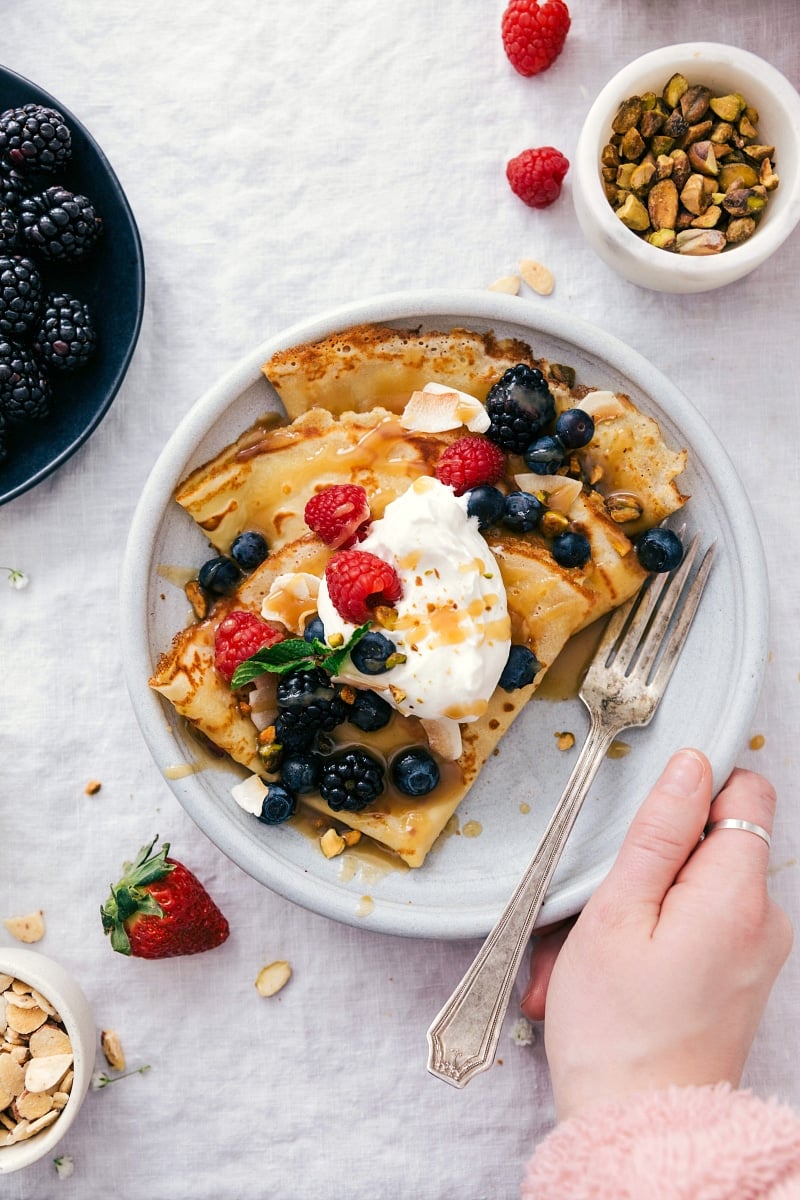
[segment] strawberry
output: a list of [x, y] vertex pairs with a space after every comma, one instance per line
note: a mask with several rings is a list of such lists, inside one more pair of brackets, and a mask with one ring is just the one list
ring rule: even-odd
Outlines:
[[156, 838], [140, 850], [135, 861], [123, 864], [123, 878], [111, 890], [109, 898], [101, 908], [103, 930], [110, 936], [113, 949], [126, 955], [154, 959], [197, 953], [218, 947], [230, 936], [228, 922], [194, 874], [180, 863], [168, 857], [169, 843], [165, 842], [159, 851], [153, 855]]

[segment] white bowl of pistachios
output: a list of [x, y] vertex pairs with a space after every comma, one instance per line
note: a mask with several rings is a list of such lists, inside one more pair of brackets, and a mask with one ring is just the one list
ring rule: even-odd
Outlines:
[[788, 80], [765, 60], [736, 46], [698, 42], [663, 47], [647, 53], [622, 69], [604, 87], [589, 110], [578, 141], [573, 170], [573, 195], [577, 218], [590, 245], [609, 266], [638, 286], [676, 294], [708, 291], [739, 280], [766, 261], [790, 235], [800, 219], [800, 97]]
[[96, 1031], [91, 1009], [79, 985], [62, 965], [33, 950], [0, 947], [0, 1175], [17, 1171], [50, 1154], [74, 1122], [89, 1087], [94, 1064]]

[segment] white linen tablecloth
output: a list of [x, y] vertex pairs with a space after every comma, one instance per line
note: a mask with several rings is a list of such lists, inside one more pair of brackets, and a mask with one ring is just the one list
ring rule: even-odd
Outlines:
[[[556, 276], [555, 293], [542, 301], [594, 322], [638, 349], [694, 400], [726, 446], [757, 515], [769, 565], [772, 601], [771, 654], [753, 734], [766, 738], [757, 753], [744, 744], [739, 761], [771, 775], [782, 797], [772, 852], [772, 894], [798, 919], [800, 826], [795, 809], [800, 718], [797, 321], [798, 235], [750, 278], [722, 291], [684, 298], [643, 291], [617, 277], [584, 245], [572, 210], [568, 174], [562, 199], [545, 213], [532, 212], [511, 194], [503, 174], [507, 159], [530, 145], [554, 144], [571, 157], [584, 113], [600, 86], [625, 62], [653, 47], [691, 39], [734, 41], [772, 61], [797, 86], [800, 10], [794, 0], [574, 2], [567, 48], [549, 72], [527, 81], [510, 69], [498, 35], [503, 0], [377, 3], [355, 0], [173, 1], [37, 0], [4, 7], [1, 61], [54, 94], [90, 127], [118, 174], [138, 221], [146, 255], [147, 305], [138, 348], [121, 391], [99, 430], [61, 470], [0, 511], [0, 562], [29, 573], [27, 590], [0, 587], [2, 796], [0, 800], [0, 918], [44, 908], [48, 932], [38, 948], [70, 966], [86, 990], [100, 1027], [118, 1030], [130, 1065], [152, 1068], [90, 1096], [59, 1151], [74, 1157], [74, 1176], [59, 1180], [50, 1159], [0, 1181], [6, 1200], [149, 1198], [153, 1200], [350, 1200], [514, 1197], [528, 1153], [554, 1119], [540, 1029], [530, 1046], [516, 1043], [510, 1013], [495, 1068], [459, 1093], [426, 1075], [425, 1029], [478, 948], [475, 943], [415, 941], [336, 924], [269, 893], [230, 863], [187, 818], [149, 757], [121, 678], [117, 590], [126, 533], [143, 484], [166, 439], [197, 398], [244, 353], [297, 319], [370, 294], [421, 287], [483, 288], [530, 256], [547, 264]], [[157, 831], [206, 883], [231, 922], [232, 937], [214, 954], [150, 964], [112, 954], [100, 930], [98, 908], [120, 863]], [[800, 972], [795, 954], [775, 989], [747, 1068], [748, 1085], [800, 1105], [800, 1050], [796, 1009]], [[262, 1002], [252, 987], [257, 968], [276, 957], [290, 961], [295, 976], [278, 998]], [[99, 794], [83, 793], [89, 779], [103, 782]], [[15, 944], [0, 925], [0, 945]]]

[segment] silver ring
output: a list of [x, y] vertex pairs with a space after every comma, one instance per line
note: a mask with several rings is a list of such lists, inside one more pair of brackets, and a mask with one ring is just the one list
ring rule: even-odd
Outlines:
[[771, 837], [767, 830], [757, 824], [741, 819], [728, 818], [716, 821], [708, 825], [704, 832], [704, 837], [718, 829], [732, 829], [743, 830], [754, 834], [761, 838], [769, 848], [771, 845]]

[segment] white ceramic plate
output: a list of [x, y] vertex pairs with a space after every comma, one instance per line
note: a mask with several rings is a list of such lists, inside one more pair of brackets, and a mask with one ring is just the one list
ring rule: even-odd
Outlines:
[[480, 835], [443, 837], [420, 869], [377, 872], [364, 867], [350, 880], [341, 879], [341, 859], [325, 860], [315, 843], [289, 824], [270, 828], [240, 810], [231, 798], [230, 788], [240, 777], [235, 767], [216, 766], [180, 776], [180, 765], [197, 763], [197, 744], [183, 732], [172, 711], [146, 684], [155, 662], [188, 615], [182, 587], [168, 581], [180, 568], [198, 568], [209, 554], [208, 543], [170, 495], [187, 471], [211, 457], [267, 410], [281, 407], [259, 368], [273, 352], [367, 320], [444, 330], [458, 324], [529, 341], [537, 355], [574, 366], [579, 382], [624, 392], [659, 421], [668, 443], [689, 449], [689, 467], [681, 482], [692, 498], [684, 511], [688, 534], [700, 529], [705, 541], [718, 540], [719, 551], [702, 605], [664, 701], [650, 727], [622, 735], [632, 748], [625, 757], [605, 762], [587, 798], [541, 914], [540, 925], [577, 913], [609, 868], [633, 813], [670, 753], [688, 743], [709, 754], [718, 786], [725, 780], [746, 737], [759, 694], [765, 661], [768, 612], [765, 564], [754, 520], [728, 457], [693, 405], [640, 355], [609, 335], [551, 307], [490, 293], [428, 292], [385, 296], [350, 306], [295, 326], [262, 344], [198, 402], [167, 443], [144, 490], [129, 536], [122, 581], [122, 614], [126, 677], [137, 716], [153, 756], [185, 809], [216, 845], [251, 876], [287, 898], [334, 919], [388, 933], [454, 939], [485, 935], [502, 909], [534, 849], [570, 771], [576, 752], [559, 752], [553, 733], [569, 729], [580, 743], [588, 724], [581, 701], [531, 701], [458, 809], [460, 828]]

